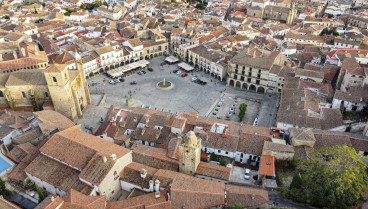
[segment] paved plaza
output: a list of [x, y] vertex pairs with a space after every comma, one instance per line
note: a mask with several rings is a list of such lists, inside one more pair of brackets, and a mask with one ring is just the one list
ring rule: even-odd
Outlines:
[[[234, 121], [239, 121], [237, 115], [239, 111], [238, 106], [243, 102], [248, 105], [245, 117], [243, 120], [244, 123], [253, 125], [255, 118], [258, 118], [258, 125], [268, 127], [274, 124], [277, 111], [277, 106], [279, 102], [279, 95], [274, 95], [262, 94], [234, 89], [234, 87], [226, 86], [224, 81], [220, 82], [204, 72], [194, 72], [185, 77], [173, 73], [172, 71], [178, 68], [177, 64], [160, 66], [166, 57], [162, 57], [149, 60], [154, 71], [150, 72], [146, 70], [146, 74], [140, 75], [135, 73], [125, 77], [125, 81], [114, 85], [107, 82], [111, 79], [104, 74], [97, 75], [87, 80], [88, 81], [92, 100], [92, 104], [83, 110], [83, 117], [77, 122], [93, 128], [93, 132], [98, 128], [101, 117], [104, 118], [109, 107], [113, 104], [122, 105], [126, 104], [125, 97], [131, 90], [136, 106], [144, 106], [167, 112], [175, 113], [195, 111], [202, 115], [212, 116], [211, 114], [222, 97], [225, 100], [224, 105], [217, 117], [225, 119], [226, 114], [232, 105], [235, 98], [238, 98], [235, 114], [229, 118]], [[156, 87], [157, 83], [164, 79], [174, 84], [174, 87], [168, 90], [163, 90]], [[195, 76], [208, 83], [205, 85], [201, 85], [191, 82], [191, 78]], [[104, 93], [106, 100], [102, 105], [98, 105]], [[133, 81], [137, 81], [137, 85], [129, 85]]]

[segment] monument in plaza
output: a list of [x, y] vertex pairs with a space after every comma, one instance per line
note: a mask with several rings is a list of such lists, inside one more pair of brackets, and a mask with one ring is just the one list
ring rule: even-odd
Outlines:
[[126, 105], [130, 107], [134, 105], [135, 104], [134, 99], [132, 96], [132, 95], [131, 91], [129, 91], [127, 96], [126, 97]]

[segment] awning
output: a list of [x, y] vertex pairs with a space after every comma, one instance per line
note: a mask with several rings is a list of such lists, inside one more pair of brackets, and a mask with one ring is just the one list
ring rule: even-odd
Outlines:
[[260, 174], [274, 177], [276, 176], [275, 171], [275, 160], [274, 156], [264, 155], [261, 158]]
[[148, 66], [149, 65], [149, 61], [143, 60], [141, 60], [130, 64], [113, 69], [108, 71], [107, 74], [111, 77], [119, 77], [123, 75], [123, 74], [132, 70], [135, 70], [139, 68], [143, 68]]
[[174, 63], [179, 62], [179, 59], [173, 56], [170, 56], [166, 58], [165, 61], [169, 63]]
[[182, 69], [186, 71], [192, 71], [194, 68], [186, 63], [181, 63], [177, 65]]

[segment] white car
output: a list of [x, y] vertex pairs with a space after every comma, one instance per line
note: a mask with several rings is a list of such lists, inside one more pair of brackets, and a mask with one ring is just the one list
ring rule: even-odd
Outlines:
[[250, 178], [250, 169], [245, 169], [244, 178], [247, 180], [251, 179]]
[[109, 83], [113, 85], [115, 84], [114, 80], [110, 80]]
[[195, 77], [194, 77], [190, 80], [193, 82], [197, 80], [199, 78]]
[[178, 75], [180, 75], [182, 72], [180, 70], [175, 73]]

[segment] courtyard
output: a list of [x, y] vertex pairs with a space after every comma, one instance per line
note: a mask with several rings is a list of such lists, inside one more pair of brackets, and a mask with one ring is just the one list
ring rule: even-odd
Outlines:
[[[271, 127], [275, 122], [275, 119], [279, 102], [279, 95], [275, 95], [263, 94], [236, 89], [226, 85], [225, 81], [219, 81], [207, 74], [201, 71], [188, 73], [188, 77], [181, 77], [182, 71], [179, 75], [172, 72], [178, 69], [178, 64], [159, 66], [165, 60], [165, 56], [149, 60], [149, 62], [154, 71], [152, 72], [146, 70], [146, 74], [140, 75], [134, 73], [126, 76], [124, 82], [113, 84], [109, 83], [110, 78], [104, 74], [97, 75], [88, 79], [89, 86], [92, 100], [92, 104], [83, 110], [83, 117], [76, 122], [88, 127], [92, 127], [92, 133], [97, 129], [102, 118], [104, 118], [109, 108], [112, 104], [122, 105], [126, 104], [125, 98], [130, 90], [135, 102], [135, 106], [146, 107], [175, 114], [193, 111], [197, 112], [201, 115], [211, 116], [218, 102], [223, 98], [225, 103], [216, 117], [224, 119], [235, 98], [237, 98], [238, 102], [234, 115], [230, 117], [230, 120], [239, 122], [239, 118], [235, 115], [239, 112], [238, 106], [242, 103], [247, 103], [247, 110], [243, 122], [244, 123], [253, 125], [256, 118], [259, 126]], [[169, 89], [161, 89], [157, 87], [157, 83], [164, 80], [172, 83], [173, 87]], [[208, 83], [205, 85], [196, 84], [190, 80], [195, 76]], [[102, 95], [105, 95], [105, 100], [101, 103]], [[135, 85], [129, 84], [135, 80]]]

